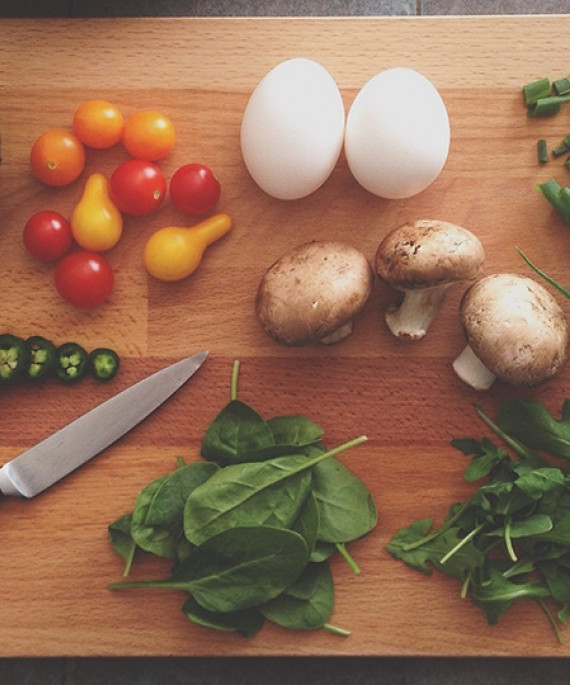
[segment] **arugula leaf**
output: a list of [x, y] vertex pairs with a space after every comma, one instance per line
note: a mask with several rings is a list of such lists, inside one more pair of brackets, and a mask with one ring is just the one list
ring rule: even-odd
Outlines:
[[502, 429], [531, 448], [545, 452], [552, 456], [570, 459], [570, 400], [566, 400], [562, 408], [562, 415], [560, 420], [555, 419], [547, 408], [541, 403], [534, 401], [525, 401], [515, 398], [503, 400], [499, 408], [497, 414], [499, 424]]
[[475, 580], [471, 582], [471, 602], [481, 608], [487, 619], [488, 623], [492, 625], [497, 623], [500, 616], [514, 601], [522, 599], [531, 600], [541, 600], [551, 597], [550, 590], [541, 582], [533, 581], [514, 583], [507, 579], [503, 573], [492, 563], [487, 564], [488, 576], [481, 582]]

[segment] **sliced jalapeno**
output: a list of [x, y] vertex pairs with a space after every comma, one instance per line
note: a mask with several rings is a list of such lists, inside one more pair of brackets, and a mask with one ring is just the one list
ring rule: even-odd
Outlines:
[[66, 383], [73, 383], [78, 381], [83, 378], [87, 370], [88, 358], [88, 353], [82, 346], [74, 342], [67, 342], [56, 349], [56, 356], [55, 375], [62, 381]]
[[56, 347], [51, 341], [42, 336], [30, 336], [26, 341], [26, 346], [29, 353], [29, 359], [26, 371], [26, 377], [33, 381], [42, 379], [50, 375], [54, 370], [56, 363]]
[[29, 356], [29, 352], [25, 342], [22, 338], [6, 333], [0, 336], [0, 383], [3, 384], [12, 382], [24, 375], [28, 366]]
[[97, 381], [105, 382], [114, 378], [119, 369], [120, 361], [118, 354], [112, 349], [101, 347], [92, 351], [89, 356], [89, 368], [92, 375]]

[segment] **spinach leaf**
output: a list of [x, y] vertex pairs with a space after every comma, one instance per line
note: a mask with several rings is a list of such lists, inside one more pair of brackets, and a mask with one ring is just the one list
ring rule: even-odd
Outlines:
[[319, 540], [334, 543], [342, 543], [351, 541], [361, 537], [374, 528], [377, 522], [377, 510], [372, 496], [361, 480], [352, 472], [336, 459], [331, 459], [318, 464], [313, 471], [313, 491], [319, 506]]
[[272, 432], [275, 444], [278, 445], [294, 447], [301, 447], [310, 445], [319, 442], [324, 433], [323, 429], [318, 425], [306, 417], [295, 415], [279, 416], [271, 418], [267, 422]]
[[208, 480], [219, 468], [216, 464], [208, 462], [194, 462], [178, 468], [172, 473], [157, 479], [144, 488], [136, 499], [131, 521], [131, 536], [139, 547], [160, 557], [174, 558], [178, 556], [179, 543], [183, 537], [183, 513], [186, 500], [194, 489]]
[[137, 550], [137, 544], [133, 539], [131, 533], [131, 526], [132, 516], [130, 513], [124, 515], [108, 526], [108, 533], [111, 544], [113, 548], [126, 562], [123, 574], [124, 577], [128, 576]]
[[184, 511], [184, 532], [190, 543], [199, 544], [213, 535], [230, 526], [260, 524], [288, 527], [295, 518], [311, 487], [312, 477], [310, 471], [317, 464], [360, 442], [366, 438], [358, 438], [310, 459], [302, 455], [280, 457], [262, 462], [251, 462], [231, 465], [219, 470], [207, 481], [193, 491], [187, 499]]
[[309, 493], [300, 509], [296, 518], [292, 523], [290, 529], [301, 534], [305, 541], [310, 555], [313, 554], [317, 541], [319, 529], [319, 508], [313, 493]]
[[115, 583], [108, 586], [113, 590], [133, 588], [158, 588], [183, 590], [191, 594], [197, 603], [209, 611], [218, 612], [235, 612], [262, 604], [277, 596], [300, 576], [308, 560], [308, 551], [302, 536], [290, 530], [263, 526], [228, 528], [193, 549], [186, 559], [177, 564], [170, 577], [162, 580], [135, 581]]
[[246, 637], [252, 637], [260, 630], [264, 623], [264, 615], [255, 609], [247, 609], [239, 611], [223, 613], [210, 611], [201, 606], [191, 597], [185, 603], [182, 608], [183, 613], [193, 622], [204, 627], [212, 628], [220, 631], [231, 632], [236, 632]]
[[253, 451], [272, 446], [275, 444], [271, 428], [254, 409], [237, 399], [232, 399], [218, 415], [206, 432], [201, 448], [201, 454], [205, 459], [213, 461], [222, 466], [250, 460], [249, 454]]
[[316, 564], [308, 564], [301, 577], [276, 598], [258, 608], [265, 618], [284, 627], [302, 630], [311, 630], [324, 627], [327, 623], [333, 610], [334, 600], [334, 586], [332, 576], [328, 562]]

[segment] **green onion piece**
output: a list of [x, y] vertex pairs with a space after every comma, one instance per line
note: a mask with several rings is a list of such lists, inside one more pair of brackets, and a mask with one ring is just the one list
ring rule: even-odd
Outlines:
[[562, 187], [559, 192], [560, 203], [569, 215], [570, 217], [570, 187]]
[[547, 144], [545, 139], [539, 139], [537, 142], [537, 149], [538, 161], [543, 164], [548, 162], [549, 158], [547, 148]]
[[570, 171], [570, 157], [568, 157], [565, 162], [565, 167], [569, 169]]
[[548, 97], [551, 93], [551, 85], [548, 78], [543, 78], [524, 85], [522, 90], [524, 102], [528, 106], [535, 103], [540, 99]]
[[570, 135], [568, 135], [564, 137], [563, 142], [566, 145], [570, 148]]
[[562, 95], [570, 93], [570, 79], [565, 77], [560, 79], [553, 81], [552, 85], [555, 93], [558, 95]]
[[570, 225], [570, 189], [566, 188], [566, 192], [561, 192], [564, 190], [555, 179], [549, 180], [551, 181], [536, 185], [538, 189], [561, 216], [566, 224]]
[[552, 116], [558, 113], [561, 107], [562, 96], [550, 96], [548, 97], [542, 98], [531, 104], [528, 108], [527, 112], [529, 117], [543, 117]]
[[566, 144], [562, 144], [553, 149], [552, 153], [554, 157], [558, 157], [568, 152], [569, 148]]

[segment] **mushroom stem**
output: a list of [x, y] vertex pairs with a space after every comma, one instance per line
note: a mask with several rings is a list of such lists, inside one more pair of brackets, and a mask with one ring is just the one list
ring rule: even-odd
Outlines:
[[470, 345], [466, 345], [460, 354], [455, 359], [452, 364], [453, 369], [460, 379], [475, 389], [483, 391], [489, 389], [495, 381], [496, 377], [481, 361], [475, 354]]
[[405, 291], [404, 299], [399, 307], [395, 305], [387, 310], [385, 317], [388, 327], [394, 336], [411, 340], [419, 340], [425, 336], [429, 327], [440, 307], [448, 285], [441, 285], [427, 289]]
[[353, 324], [352, 320], [345, 323], [345, 324], [326, 336], [319, 339], [320, 343], [328, 345], [337, 343], [343, 340], [348, 337], [352, 333], [353, 329]]

